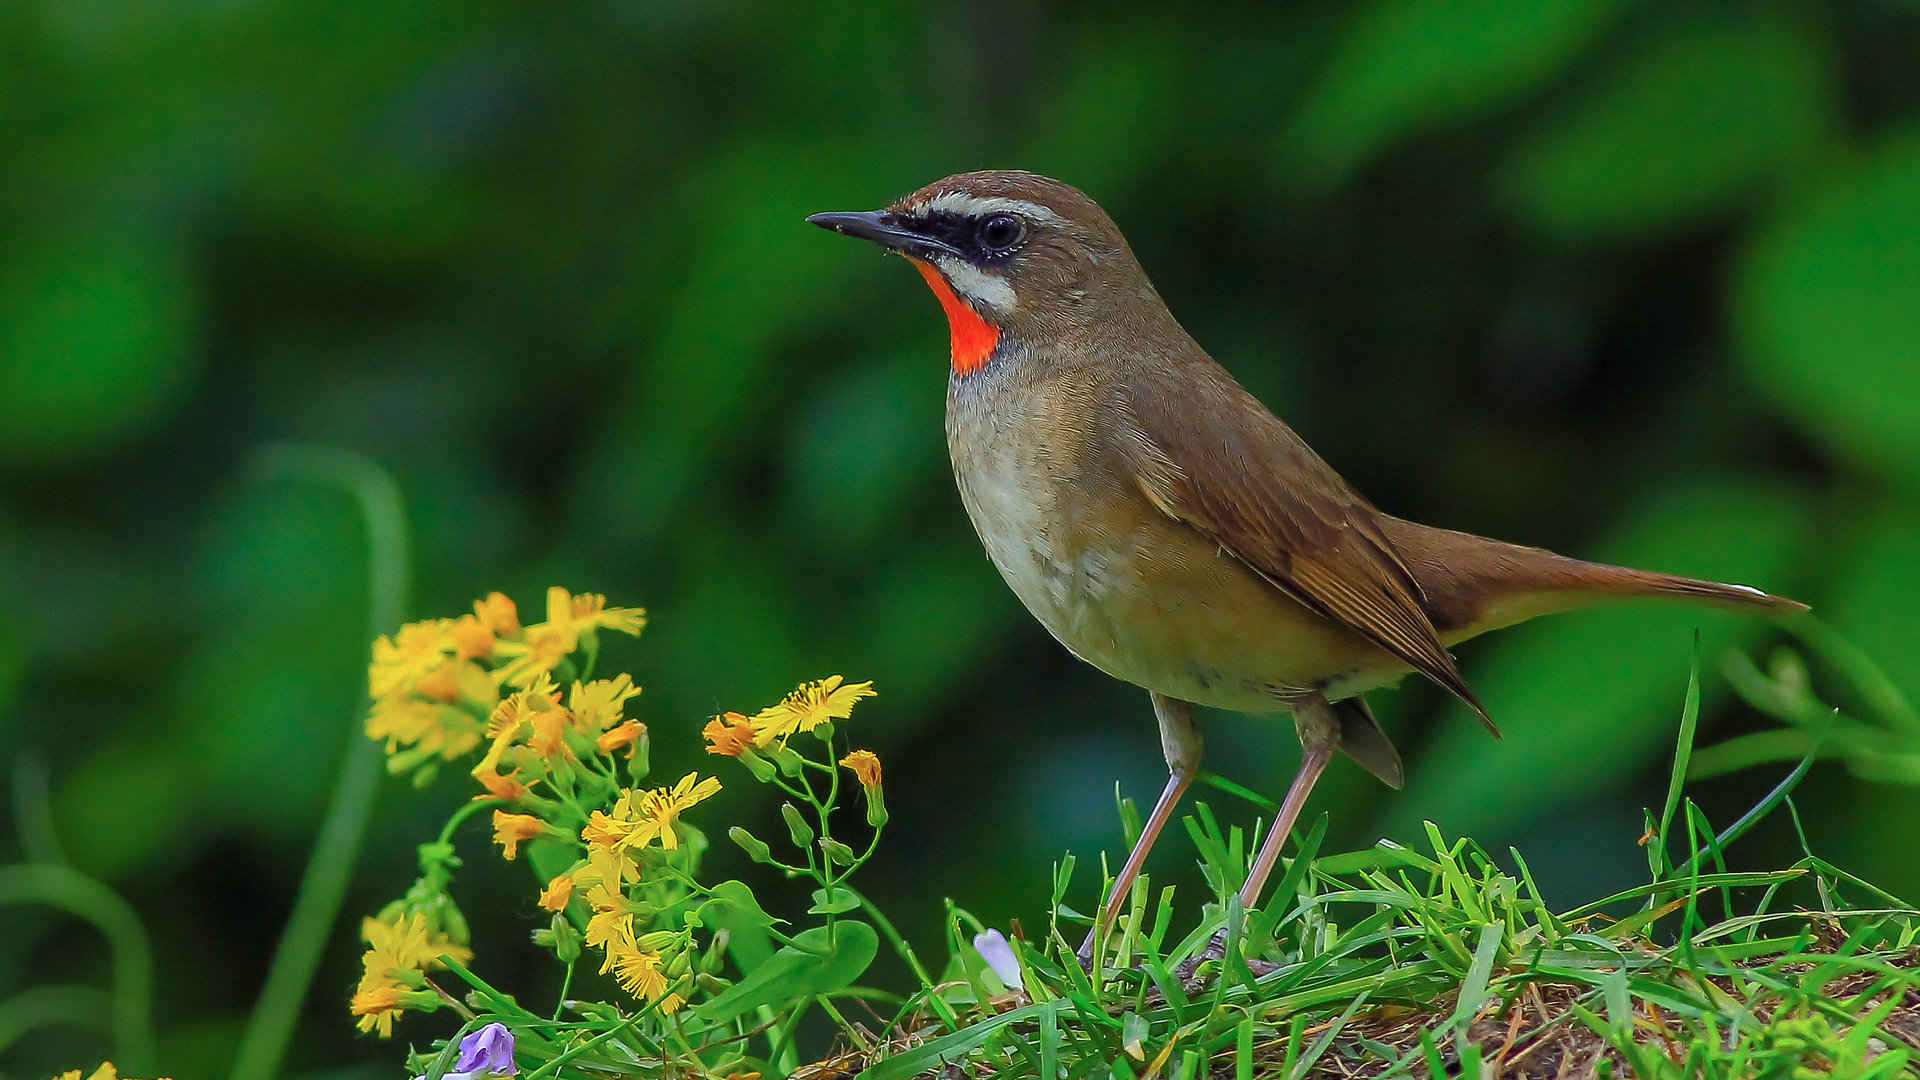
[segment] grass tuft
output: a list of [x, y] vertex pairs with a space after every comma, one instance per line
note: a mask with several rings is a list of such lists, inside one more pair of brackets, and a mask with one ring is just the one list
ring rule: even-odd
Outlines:
[[[875, 1048], [799, 1070], [801, 1080], [906, 1080], [919, 1076], [1155, 1080], [1420, 1076], [1542, 1077], [1920, 1077], [1920, 911], [1811, 854], [1775, 871], [1728, 870], [1725, 849], [1782, 807], [1799, 828], [1791, 792], [1823, 749], [1816, 731], [1795, 768], [1756, 807], [1718, 833], [1684, 794], [1699, 703], [1697, 663], [1683, 710], [1670, 787], [1658, 817], [1648, 814], [1648, 882], [1562, 912], [1546, 906], [1519, 851], [1503, 865], [1469, 838], [1451, 838], [1430, 822], [1418, 850], [1384, 841], [1363, 851], [1320, 856], [1324, 819], [1309, 827], [1266, 907], [1243, 917], [1233, 896], [1258, 837], [1223, 828], [1204, 802], [1184, 821], [1212, 894], [1192, 932], [1172, 939], [1172, 891], [1140, 882], [1091, 974], [1081, 969], [1070, 943], [1088, 919], [1065, 906], [1072, 862], [1056, 867], [1053, 914], [1042, 939], [1014, 941], [1023, 986], [1007, 990], [963, 948], [965, 912], [953, 912], [953, 975], [959, 1027], [919, 1013], [868, 1040]], [[1202, 953], [1216, 932], [1231, 928], [1223, 958]]]

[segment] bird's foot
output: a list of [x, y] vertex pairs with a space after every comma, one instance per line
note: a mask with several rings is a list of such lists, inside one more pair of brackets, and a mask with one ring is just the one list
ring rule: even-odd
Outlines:
[[[1210, 963], [1217, 964], [1225, 960], [1228, 931], [1222, 927], [1199, 952], [1178, 966], [1175, 973], [1185, 987], [1190, 989], [1205, 980], [1201, 973], [1202, 967]], [[1253, 957], [1243, 957], [1243, 962], [1256, 978], [1277, 970], [1279, 966]]]

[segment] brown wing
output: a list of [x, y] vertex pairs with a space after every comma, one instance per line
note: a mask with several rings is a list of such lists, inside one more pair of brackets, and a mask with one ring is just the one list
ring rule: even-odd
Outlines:
[[1176, 370], [1136, 376], [1119, 404], [1135, 421], [1119, 449], [1142, 493], [1163, 512], [1199, 530], [1301, 604], [1363, 635], [1467, 703], [1497, 736], [1497, 729], [1466, 683], [1423, 607], [1420, 586], [1379, 525], [1379, 513], [1354, 491], [1291, 430], [1210, 360], [1180, 364]]

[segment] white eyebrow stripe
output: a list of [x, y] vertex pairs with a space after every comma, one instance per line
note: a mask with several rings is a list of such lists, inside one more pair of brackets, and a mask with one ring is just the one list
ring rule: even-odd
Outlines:
[[964, 192], [950, 191], [936, 194], [919, 207], [921, 212], [950, 212], [968, 216], [980, 216], [1001, 211], [1017, 213], [1041, 224], [1058, 224], [1062, 219], [1050, 209], [1034, 202], [1006, 197], [975, 196]]
[[955, 290], [994, 309], [1003, 314], [1012, 311], [1015, 305], [1015, 294], [1013, 288], [1002, 276], [988, 272], [963, 259], [941, 255], [935, 261], [936, 266]]

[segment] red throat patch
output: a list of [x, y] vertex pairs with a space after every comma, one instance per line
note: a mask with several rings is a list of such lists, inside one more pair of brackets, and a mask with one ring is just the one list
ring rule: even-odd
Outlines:
[[985, 321], [970, 304], [959, 298], [934, 266], [919, 258], [908, 258], [926, 281], [941, 305], [949, 321], [951, 340], [951, 368], [956, 375], [968, 375], [984, 366], [996, 345], [999, 334], [998, 329]]

